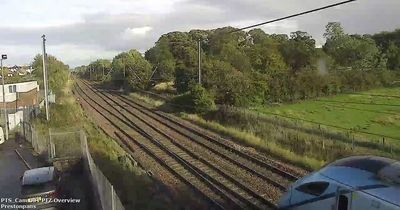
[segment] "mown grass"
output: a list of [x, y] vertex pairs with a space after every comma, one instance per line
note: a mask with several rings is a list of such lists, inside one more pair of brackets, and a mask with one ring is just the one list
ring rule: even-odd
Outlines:
[[[163, 198], [156, 198], [153, 196], [154, 192], [154, 185], [153, 180], [148, 177], [147, 173], [137, 166], [130, 156], [112, 139], [107, 136], [84, 112], [73, 96], [71, 91], [74, 81], [70, 80], [60, 95], [57, 99], [57, 103], [51, 105], [51, 117], [49, 122], [45, 122], [43, 115], [33, 121], [35, 128], [39, 133], [42, 138], [47, 138], [49, 129], [56, 131], [67, 131], [83, 129], [86, 133], [91, 154], [97, 165], [114, 187], [126, 209], [169, 209], [173, 207]], [[71, 149], [71, 144], [64, 141], [64, 147]]]
[[383, 136], [388, 136], [400, 139], [400, 88], [383, 88], [354, 94], [347, 94], [322, 98], [315, 100], [304, 101], [297, 103], [278, 106], [269, 106], [255, 107], [255, 111], [267, 114], [273, 113], [296, 118], [317, 122], [323, 124], [336, 126], [357, 131], [379, 134]]

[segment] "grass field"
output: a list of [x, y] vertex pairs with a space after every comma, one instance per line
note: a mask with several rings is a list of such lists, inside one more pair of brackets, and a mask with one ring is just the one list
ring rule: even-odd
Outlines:
[[346, 94], [332, 97], [328, 97], [285, 105], [268, 107], [259, 107], [255, 108], [256, 111], [267, 114], [273, 113], [285, 116], [302, 119], [319, 123], [325, 125], [330, 125], [358, 131], [372, 133], [384, 136], [392, 137], [396, 139], [400, 139], [400, 88], [387, 88], [383, 89], [379, 89], [363, 92], [356, 94]]
[[[385, 156], [393, 158], [399, 158], [400, 150], [400, 88], [386, 88], [351, 94], [347, 94], [304, 101], [291, 104], [285, 104], [269, 106], [255, 107], [248, 109], [229, 107], [220, 107], [218, 111], [204, 116], [207, 124], [217, 123], [236, 132], [243, 132], [240, 138], [235, 138], [261, 150], [310, 169], [316, 169], [328, 162], [344, 157], [354, 155], [372, 155]], [[258, 143], [254, 143], [254, 137], [258, 137]], [[217, 129], [223, 133], [223, 129]]]

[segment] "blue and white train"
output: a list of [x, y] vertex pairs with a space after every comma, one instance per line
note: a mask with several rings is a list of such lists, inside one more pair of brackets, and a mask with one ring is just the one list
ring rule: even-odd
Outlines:
[[386, 158], [373, 156], [355, 156], [336, 161], [313, 173], [295, 182], [288, 191], [282, 198], [278, 206], [279, 210], [400, 210], [400, 162], [398, 161]]

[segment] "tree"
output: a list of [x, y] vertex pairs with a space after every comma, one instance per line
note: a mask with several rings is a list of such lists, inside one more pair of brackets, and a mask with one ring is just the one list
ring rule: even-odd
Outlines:
[[309, 35], [305, 32], [300, 31], [296, 31], [291, 33], [290, 39], [282, 45], [281, 49], [284, 59], [285, 57], [286, 62], [291, 68], [294, 71], [298, 71], [305, 68], [309, 67], [313, 67], [316, 57], [315, 40]]
[[400, 39], [400, 29], [396, 29], [395, 31], [389, 32], [383, 32], [373, 35], [372, 38], [374, 39], [378, 46], [381, 50], [386, 55], [387, 61], [387, 68], [391, 70], [400, 70]]
[[167, 81], [172, 81], [174, 80], [175, 68], [176, 62], [169, 48], [168, 43], [164, 40], [160, 40], [154, 47], [148, 50], [145, 54], [145, 58], [153, 65], [155, 73], [152, 79], [156, 81], [162, 82]]
[[111, 65], [113, 70], [112, 80], [116, 82], [124, 81], [124, 85], [126, 85], [130, 88], [135, 88], [144, 89], [148, 87], [152, 71], [152, 67], [150, 63], [144, 59], [144, 58], [138, 51], [134, 50], [129, 50], [131, 51], [121, 53], [114, 57]]
[[377, 67], [380, 63], [381, 53], [375, 42], [372, 38], [367, 36], [353, 35], [349, 35], [344, 33], [342, 28], [339, 23], [329, 23], [326, 27], [326, 31], [324, 35], [327, 40], [323, 48], [325, 52], [333, 58], [337, 64], [343, 67], [350, 67], [360, 69], [371, 69]]
[[[49, 89], [56, 93], [56, 94], [60, 94], [65, 86], [67, 81], [68, 81], [69, 71], [69, 66], [60, 61], [55, 57], [51, 55], [47, 55], [47, 61], [46, 70], [48, 73], [49, 78], [48, 79], [49, 85]], [[33, 73], [41, 88], [45, 88], [43, 86], [43, 69], [42, 56], [40, 55], [36, 55], [32, 63], [32, 67], [36, 70]]]
[[329, 22], [326, 26], [325, 32], [323, 36], [326, 38], [327, 42], [328, 43], [340, 38], [344, 36], [345, 36], [344, 30], [339, 22]]
[[183, 93], [188, 91], [190, 87], [191, 84], [195, 84], [196, 82], [195, 77], [196, 79], [196, 72], [194, 68], [189, 68], [184, 65], [183, 63], [177, 64], [177, 65], [175, 73], [175, 86], [177, 90], [178, 93]]
[[237, 46], [233, 45], [233, 43], [228, 43], [223, 45], [220, 53], [218, 57], [220, 59], [229, 63], [238, 70], [244, 72], [248, 71], [247, 72], [252, 70], [252, 66], [251, 65], [250, 60], [244, 52]]
[[280, 43], [272, 38], [267, 36], [263, 36], [263, 38], [259, 37], [253, 46], [248, 49], [247, 53], [250, 59], [251, 64], [254, 70], [258, 72], [270, 75], [274, 75], [279, 72], [287, 70], [288, 68], [282, 55], [280, 49]]
[[194, 107], [194, 111], [197, 113], [203, 114], [209, 111], [211, 111], [215, 109], [216, 108], [213, 97], [207, 92], [207, 90], [200, 85], [198, 84], [194, 85], [193, 85], [190, 91], [190, 94], [192, 102]]
[[395, 45], [395, 43], [390, 41], [386, 52], [387, 58], [387, 65], [388, 69], [395, 70], [400, 70], [400, 47]]
[[106, 59], [100, 59], [91, 63], [86, 67], [85, 71], [87, 71], [85, 74], [88, 79], [93, 80], [104, 80], [106, 76], [111, 70], [111, 61]]
[[253, 44], [260, 44], [269, 36], [261, 29], [253, 29], [251, 30], [247, 33], [251, 36]]
[[263, 75], [253, 75], [249, 72], [243, 72], [239, 71], [226, 61], [222, 61], [215, 59], [211, 59], [206, 61], [203, 67], [204, 72], [203, 83], [204, 87], [215, 95], [216, 103], [240, 106], [247, 106], [253, 104], [260, 104], [264, 102], [268, 88], [266, 80]]

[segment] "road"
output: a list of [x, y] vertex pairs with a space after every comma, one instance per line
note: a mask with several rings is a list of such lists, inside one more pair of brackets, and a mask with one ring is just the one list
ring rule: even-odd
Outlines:
[[0, 198], [13, 198], [20, 197], [20, 182], [19, 178], [24, 172], [24, 171], [28, 169], [18, 156], [14, 150], [18, 148], [21, 154], [28, 163], [30, 165], [33, 167], [38, 167], [44, 164], [40, 162], [30, 153], [29, 149], [25, 148], [26, 147], [21, 148], [16, 144], [14, 140], [9, 140], [0, 146]]
[[0, 198], [12, 198], [19, 197], [20, 193], [20, 189], [19, 178], [27, 168], [17, 155], [14, 150], [18, 147], [13, 140], [10, 140], [1, 145], [0, 146]]

